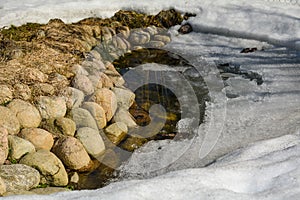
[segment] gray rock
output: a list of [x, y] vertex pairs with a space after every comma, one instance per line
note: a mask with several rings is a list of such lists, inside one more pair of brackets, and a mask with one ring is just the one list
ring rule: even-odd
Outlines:
[[83, 102], [82, 108], [83, 108], [89, 111], [95, 120], [99, 129], [101, 129], [105, 127], [106, 125], [106, 117], [104, 109], [98, 104], [94, 102], [85, 102], [84, 104]]
[[117, 109], [117, 99], [115, 94], [110, 90], [106, 88], [102, 88], [102, 89], [97, 90], [90, 99], [90, 100], [99, 104], [105, 110], [106, 118], [107, 122], [111, 120], [113, 116]]
[[87, 71], [80, 65], [77, 64], [72, 67], [72, 71], [77, 75], [85, 75], [85, 76], [89, 75]]
[[76, 128], [84, 127], [88, 127], [92, 128], [96, 130], [98, 130], [98, 127], [93, 117], [89, 111], [85, 109], [81, 108], [75, 108], [71, 110], [71, 114], [73, 119], [76, 124]]
[[9, 103], [7, 107], [17, 116], [19, 122], [22, 127], [27, 128], [37, 127], [39, 126], [42, 119], [40, 114], [36, 107], [30, 104], [30, 103], [23, 100], [18, 99], [14, 99], [13, 101]]
[[0, 168], [0, 176], [4, 182], [5, 183], [7, 192], [11, 192], [21, 190], [30, 190], [30, 189], [35, 187], [39, 184], [40, 180], [40, 176], [39, 172], [35, 169], [29, 166], [21, 164], [14, 164], [12, 165], [1, 165]]
[[20, 124], [16, 116], [10, 109], [3, 106], [0, 106], [0, 127], [7, 129], [8, 133], [11, 134], [17, 134], [19, 132], [20, 128]]
[[75, 76], [72, 82], [73, 87], [78, 89], [82, 91], [85, 95], [89, 95], [93, 93], [94, 92], [94, 88], [93, 84], [90, 79], [86, 76], [84, 75], [80, 75], [80, 74]]
[[113, 70], [106, 70], [105, 73], [109, 78], [112, 82], [114, 86], [119, 87], [123, 86], [125, 84], [125, 80], [123, 78], [117, 71]]
[[99, 132], [94, 129], [88, 127], [84, 127], [77, 130], [76, 138], [81, 142], [88, 153], [89, 154], [95, 158], [97, 158], [103, 154], [105, 150], [105, 146], [102, 138], [99, 133]]
[[126, 110], [122, 109], [119, 109], [115, 114], [112, 121], [117, 122], [123, 122], [127, 127], [132, 128], [137, 126], [137, 125], [134, 119], [130, 113]]
[[20, 161], [21, 164], [23, 164], [34, 167], [35, 168], [41, 173], [42, 179], [41, 177], [41, 182], [56, 186], [64, 186], [68, 184], [68, 176], [64, 166], [60, 160], [52, 153], [50, 151], [46, 150], [42, 149], [44, 150], [39, 150], [36, 152], [25, 155]]
[[12, 100], [13, 96], [13, 94], [10, 88], [6, 85], [0, 85], [0, 104], [4, 104]]
[[54, 142], [53, 137], [51, 133], [45, 130], [38, 128], [24, 128], [19, 134], [20, 137], [29, 141], [33, 144], [36, 150], [43, 149], [50, 150], [52, 147]]
[[116, 145], [117, 145], [125, 138], [127, 133], [128, 133], [128, 129], [125, 123], [121, 122], [117, 122], [112, 124], [105, 129], [105, 132], [110, 141]]
[[8, 133], [6, 129], [2, 128], [0, 128], [0, 165], [4, 163], [7, 158], [9, 149], [8, 142]]
[[118, 108], [121, 108], [127, 110], [131, 107], [133, 103], [135, 98], [135, 94], [131, 91], [127, 89], [123, 88], [119, 88], [115, 87], [112, 91], [115, 93], [117, 100]]
[[18, 160], [23, 156], [28, 153], [32, 153], [35, 152], [35, 148], [33, 144], [30, 142], [26, 140], [16, 136], [10, 135], [8, 136], [9, 148], [10, 148], [9, 157], [14, 160]]
[[63, 91], [63, 95], [65, 99], [67, 106], [68, 109], [76, 108], [80, 107], [82, 103], [84, 100], [84, 93], [81, 91], [77, 89], [72, 87], [68, 87]]
[[83, 171], [90, 166], [91, 162], [91, 160], [87, 152], [81, 142], [77, 139], [73, 137], [64, 137], [66, 138], [61, 138], [57, 140], [53, 148], [53, 151], [61, 160], [68, 168], [75, 170], [81, 170]]
[[37, 107], [40, 112], [43, 119], [47, 119], [64, 117], [66, 113], [67, 109], [65, 100], [61, 97], [56, 97], [40, 96], [37, 101]]
[[64, 135], [69, 136], [74, 136], [76, 129], [76, 124], [72, 119], [66, 118], [59, 118], [55, 120], [55, 124], [61, 131]]

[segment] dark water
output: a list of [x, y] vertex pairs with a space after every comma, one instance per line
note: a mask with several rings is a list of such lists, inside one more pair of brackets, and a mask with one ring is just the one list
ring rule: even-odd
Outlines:
[[[117, 167], [131, 155], [123, 155], [120, 149], [124, 149], [127, 151], [132, 151], [132, 149], [125, 149], [126, 142], [136, 143], [137, 148], [148, 141], [153, 140], [173, 139], [177, 134], [176, 124], [181, 119], [184, 106], [191, 110], [190, 117], [195, 117], [199, 119], [199, 124], [204, 120], [205, 103], [208, 99], [208, 89], [207, 89], [203, 79], [186, 59], [180, 56], [161, 49], [139, 49], [126, 54], [113, 62], [114, 66], [123, 77], [131, 69], [147, 63], [155, 63], [170, 66], [176, 72], [162, 72], [159, 70], [147, 71], [146, 77], [150, 79], [159, 79], [161, 83], [163, 83], [164, 79], [173, 79], [172, 73], [179, 73], [191, 86], [196, 95], [200, 112], [192, 112], [194, 105], [180, 105], [179, 97], [174, 94], [173, 90], [162, 84], [147, 83], [138, 87], [134, 92], [136, 95], [135, 104], [130, 108], [130, 112], [136, 120], [138, 125], [142, 126], [146, 126], [151, 123], [151, 119], [149, 115], [149, 110], [152, 105], [159, 104], [166, 110], [166, 116], [164, 116], [165, 123], [159, 131], [154, 135], [142, 139], [129, 137], [117, 146], [121, 148], [111, 148], [104, 158], [114, 163], [115, 162]], [[93, 189], [105, 186], [106, 185], [117, 178], [117, 172], [112, 168], [100, 163], [98, 168], [90, 173], [80, 174], [80, 183], [74, 187], [77, 189]], [[179, 86], [187, 82], [180, 82], [180, 80], [172, 80]], [[140, 77], [137, 77], [129, 81], [133, 81], [132, 85], [139, 81]], [[129, 87], [127, 81], [125, 87]]]

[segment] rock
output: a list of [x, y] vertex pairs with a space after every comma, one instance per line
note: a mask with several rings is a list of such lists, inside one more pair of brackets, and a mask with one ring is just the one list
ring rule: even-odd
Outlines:
[[40, 176], [39, 172], [35, 169], [29, 166], [21, 164], [15, 164], [11, 165], [4, 165], [0, 166], [0, 175], [1, 179], [5, 182], [7, 192], [10, 192], [22, 190], [30, 190], [30, 189], [35, 187], [39, 185], [40, 180]]
[[135, 99], [135, 94], [131, 91], [127, 89], [123, 88], [119, 88], [115, 87], [112, 91], [115, 93], [117, 100], [118, 108], [121, 108], [127, 110], [131, 107]]
[[152, 36], [157, 34], [158, 32], [157, 27], [155, 26], [150, 26], [146, 28], [145, 31], [147, 32]]
[[94, 128], [92, 129], [98, 130], [98, 128], [97, 124], [95, 120], [89, 111], [85, 109], [81, 108], [75, 108], [71, 110], [71, 114], [73, 119], [76, 124], [76, 128], [87, 127]]
[[101, 105], [105, 112], [107, 122], [111, 120], [117, 109], [117, 102], [116, 95], [110, 90], [106, 88], [102, 88], [102, 89], [97, 90], [91, 98], [90, 100], [99, 104], [100, 105]]
[[113, 70], [114, 71], [110, 70], [106, 70], [105, 73], [109, 78], [112, 82], [114, 86], [119, 87], [123, 86], [125, 84], [125, 80], [123, 78], [117, 71]]
[[55, 120], [55, 124], [60, 130], [64, 135], [69, 136], [74, 136], [76, 129], [76, 124], [72, 119], [66, 118], [59, 118]]
[[47, 83], [37, 83], [36, 85], [35, 83], [32, 89], [34, 96], [50, 96], [54, 94], [55, 90], [55, 88], [51, 85]]
[[87, 69], [85, 69], [80, 65], [77, 64], [73, 66], [72, 69], [73, 73], [77, 75], [82, 75], [87, 76], [90, 74], [85, 70]]
[[75, 170], [83, 171], [90, 167], [90, 163], [91, 165], [91, 160], [87, 152], [82, 144], [78, 139], [71, 137], [64, 137], [66, 138], [61, 138], [57, 140], [53, 148], [53, 152], [57, 155], [68, 168]]
[[32, 68], [28, 67], [28, 68], [23, 69], [20, 75], [21, 76], [20, 79], [21, 80], [25, 81], [27, 83], [33, 83], [38, 82], [43, 83], [47, 81], [48, 77], [48, 76], [36, 68]]
[[106, 125], [106, 117], [104, 109], [98, 104], [94, 102], [87, 102], [83, 103], [82, 107], [90, 112], [94, 119], [97, 124], [98, 128], [101, 129], [105, 127]]
[[102, 72], [100, 73], [99, 74], [99, 80], [101, 81], [103, 89], [104, 88], [113, 88], [113, 83], [107, 75]]
[[95, 91], [96, 90], [101, 89], [103, 87], [101, 79], [100, 80], [99, 75], [92, 75], [88, 76], [88, 77], [91, 81], [93, 85]]
[[48, 187], [44, 188], [35, 188], [29, 191], [35, 194], [42, 195], [47, 195], [60, 192], [65, 192], [70, 191], [69, 189], [60, 187]]
[[56, 97], [40, 96], [37, 101], [37, 105], [36, 105], [41, 114], [42, 118], [45, 119], [57, 118], [64, 117], [66, 113], [67, 110], [66, 103], [63, 97]]
[[112, 38], [112, 43], [117, 50], [121, 50], [125, 51], [130, 48], [130, 44], [124, 39], [123, 39], [120, 37], [116, 36]]
[[13, 101], [9, 103], [7, 107], [11, 110], [13, 111], [13, 112], [17, 117], [19, 121], [21, 126], [25, 128], [29, 128], [38, 127], [42, 119], [40, 114], [36, 107], [30, 104], [30, 103], [23, 100], [18, 99], [14, 99]]
[[20, 124], [16, 116], [10, 109], [3, 106], [0, 106], [0, 127], [7, 129], [8, 133], [11, 134], [17, 134], [19, 132], [20, 128]]
[[125, 137], [128, 132], [128, 129], [125, 123], [121, 122], [117, 122], [108, 126], [105, 130], [105, 132], [107, 136], [110, 140], [110, 141], [116, 145], [118, 145]]
[[102, 60], [102, 58], [100, 54], [95, 50], [93, 50], [89, 52], [94, 58], [98, 60]]
[[150, 41], [147, 45], [147, 47], [152, 48], [160, 48], [164, 46], [166, 44], [164, 42], [160, 41]]
[[89, 95], [93, 93], [94, 92], [94, 88], [93, 84], [90, 79], [86, 76], [84, 75], [80, 75], [80, 74], [75, 76], [72, 82], [73, 87], [78, 89], [82, 91], [85, 95]]
[[134, 30], [133, 32], [132, 30], [129, 38], [129, 42], [132, 44], [137, 45], [142, 45], [148, 43], [150, 40], [150, 34], [147, 32], [140, 30]]
[[72, 87], [69, 87], [64, 90], [62, 95], [64, 96], [66, 103], [68, 109], [76, 108], [80, 107], [82, 103], [84, 100], [84, 93], [81, 91], [77, 89]]
[[8, 142], [8, 133], [6, 129], [2, 128], [0, 128], [0, 165], [4, 163], [7, 158], [9, 149]]
[[81, 64], [83, 68], [87, 71], [89, 75], [96, 75], [103, 70], [105, 70], [105, 67], [104, 63], [100, 60], [94, 60], [90, 61], [86, 60], [81, 63]]
[[25, 101], [30, 99], [31, 97], [31, 91], [29, 87], [30, 86], [28, 86], [24, 84], [15, 84], [14, 87], [14, 98], [19, 99], [25, 100]]
[[78, 129], [76, 134], [76, 138], [81, 142], [88, 153], [89, 154], [95, 158], [97, 158], [104, 153], [105, 149], [105, 146], [102, 138], [99, 133], [99, 132], [94, 129], [88, 127], [84, 127], [79, 129]]
[[125, 141], [123, 141], [120, 147], [125, 150], [130, 151], [128, 152], [132, 152], [136, 149], [142, 146], [148, 141], [147, 139], [136, 136], [137, 137], [133, 136], [128, 137]]
[[122, 109], [119, 109], [115, 114], [113, 118], [113, 121], [116, 122], [123, 122], [127, 127], [132, 128], [137, 126], [137, 125], [134, 119], [130, 113], [126, 110]]
[[77, 172], [73, 172], [70, 176], [70, 183], [78, 183], [79, 181], [79, 176]]
[[183, 25], [179, 28], [178, 32], [182, 34], [187, 34], [193, 31], [193, 30], [192, 26], [188, 23], [187, 23]]
[[10, 88], [6, 85], [0, 85], [0, 104], [5, 104], [10, 101], [12, 100], [13, 96], [13, 94]]
[[0, 196], [2, 196], [5, 192], [6, 194], [6, 187], [5, 183], [0, 176]]
[[30, 142], [26, 140], [16, 136], [10, 135], [8, 137], [9, 146], [10, 150], [9, 155], [10, 159], [14, 160], [18, 160], [23, 156], [28, 153], [32, 153], [35, 152], [35, 148], [33, 144]]
[[53, 137], [51, 133], [45, 130], [38, 128], [24, 128], [19, 134], [20, 137], [25, 139], [31, 142], [34, 146], [36, 150], [43, 149], [50, 150], [52, 147], [54, 142]]
[[169, 36], [163, 35], [155, 35], [153, 39], [157, 41], [160, 41], [166, 44], [170, 42], [171, 42], [171, 38]]
[[34, 167], [35, 168], [39, 171], [42, 177], [41, 178], [41, 183], [44, 183], [56, 186], [66, 186], [68, 183], [68, 176], [64, 166], [60, 160], [51, 152], [47, 150], [43, 149], [41, 149], [36, 152], [25, 155], [20, 161], [21, 164], [23, 164]]
[[125, 26], [120, 26], [116, 28], [116, 32], [118, 35], [119, 36], [126, 39], [130, 36], [130, 31], [129, 27]]

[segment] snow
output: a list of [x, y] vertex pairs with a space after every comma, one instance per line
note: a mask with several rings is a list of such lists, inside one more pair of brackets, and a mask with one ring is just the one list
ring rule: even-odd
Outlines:
[[[45, 23], [52, 18], [61, 18], [66, 22], [74, 22], [86, 17], [96, 16], [103, 17], [111, 16], [120, 9], [132, 9], [154, 14], [163, 9], [174, 8], [184, 12], [194, 12], [198, 15], [188, 21], [194, 27], [194, 32], [183, 36], [177, 33], [178, 26], [171, 29], [172, 41], [166, 48], [170, 51], [181, 55], [191, 62], [204, 78], [210, 93], [211, 101], [207, 103], [206, 120], [197, 129], [198, 135], [191, 140], [167, 140], [149, 143], [135, 152], [127, 163], [122, 166], [123, 173], [127, 175], [125, 179], [97, 190], [61, 193], [44, 196], [12, 196], [5, 199], [121, 199], [217, 199], [298, 199], [300, 190], [299, 184], [300, 178], [299, 158], [300, 128], [300, 53], [300, 2], [292, 1], [253, 1], [239, 0], [223, 1], [195, 0], [187, 1], [175, 0], [171, 2], [158, 0], [146, 1], [124, 1], [112, 0], [108, 2], [101, 0], [77, 1], [73, 0], [51, 1], [44, 0], [36, 1], [24, 0], [20, 2], [15, 0], [8, 1], [0, 0], [0, 27], [12, 24], [18, 25], [28, 22], [38, 22]], [[260, 85], [236, 75], [223, 82], [217, 72], [214, 62], [240, 66], [242, 70], [250, 70], [262, 75], [264, 83]], [[264, 50], [242, 55], [239, 50], [247, 47], [256, 47]], [[235, 94], [237, 98], [226, 98], [226, 91]], [[190, 119], [183, 119], [182, 123], [188, 123]]]

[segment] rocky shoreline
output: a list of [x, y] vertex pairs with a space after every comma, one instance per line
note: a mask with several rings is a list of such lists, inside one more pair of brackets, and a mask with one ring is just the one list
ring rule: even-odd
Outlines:
[[[128, 130], [137, 126], [136, 119], [130, 114], [129, 110], [135, 102], [135, 94], [123, 86], [125, 82], [112, 63], [116, 59], [127, 52], [145, 47], [150, 48], [159, 48], [171, 41], [165, 29], [181, 23], [183, 19], [180, 13], [173, 10], [168, 10], [152, 16], [130, 11], [120, 11], [109, 19], [88, 18], [73, 24], [66, 24], [58, 19], [51, 20], [46, 24], [28, 24], [18, 27], [13, 26], [8, 29], [2, 29], [0, 33], [0, 131], [0, 195], [35, 193], [48, 193], [65, 190], [68, 186], [73, 189], [80, 179], [78, 173], [91, 171], [102, 166], [103, 171], [112, 169], [118, 166], [121, 158], [113, 150], [118, 144], [123, 150], [132, 151], [145, 143], [146, 139], [127, 136]], [[56, 186], [55, 188], [49, 187], [40, 192], [44, 186]], [[105, 160], [107, 167], [100, 163]]]

